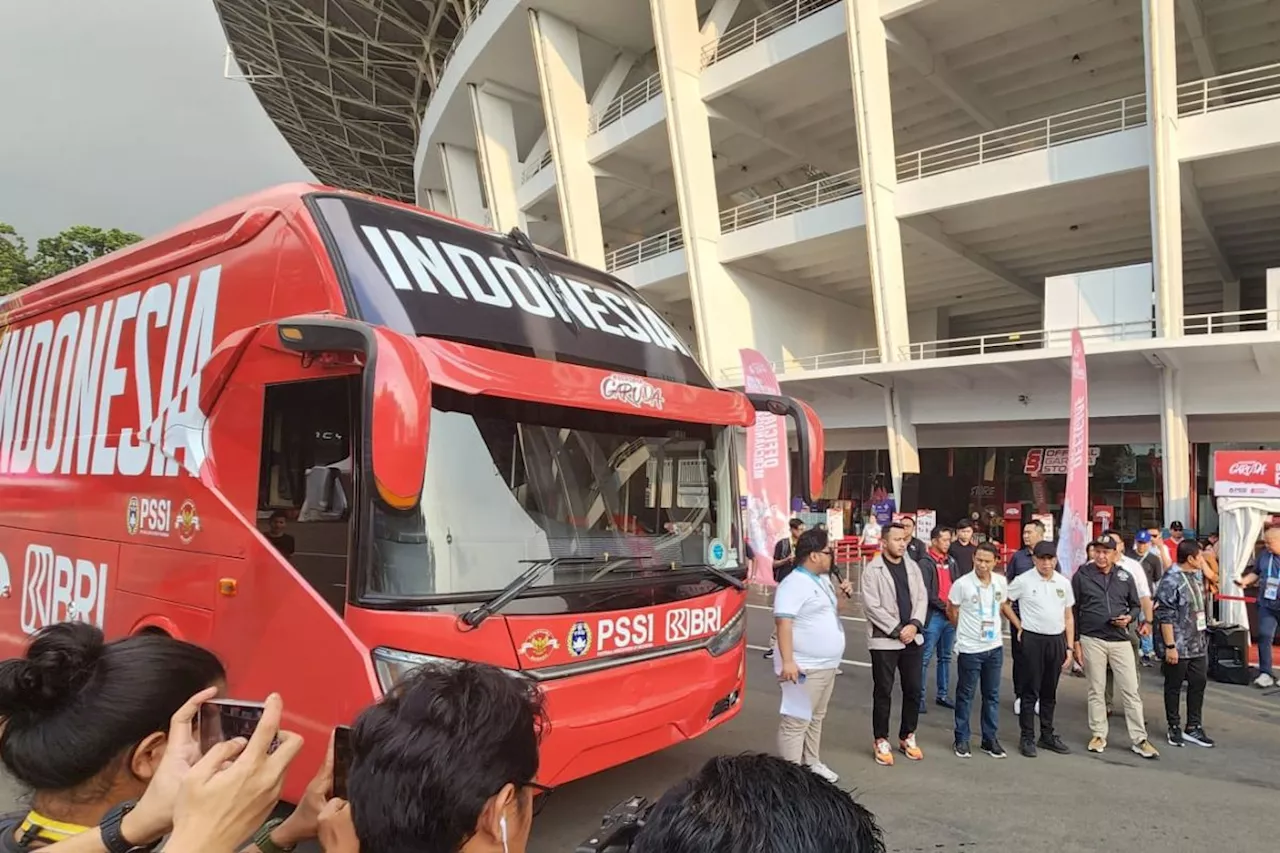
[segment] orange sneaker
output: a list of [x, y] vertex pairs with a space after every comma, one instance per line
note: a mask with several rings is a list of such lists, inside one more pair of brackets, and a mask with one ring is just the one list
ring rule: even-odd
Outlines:
[[923, 751], [918, 747], [914, 734], [910, 734], [904, 739], [900, 740], [900, 750], [908, 759], [917, 761], [923, 759]]
[[875, 742], [874, 753], [875, 759], [877, 763], [883, 766], [892, 766], [894, 763], [894, 758], [889, 741], [885, 739], [879, 739]]

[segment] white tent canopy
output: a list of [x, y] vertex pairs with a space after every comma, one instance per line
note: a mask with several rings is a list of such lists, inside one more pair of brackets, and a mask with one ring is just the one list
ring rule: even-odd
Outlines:
[[[1222, 595], [1239, 597], [1241, 593], [1236, 583], [1243, 575], [1254, 553], [1254, 548], [1267, 518], [1280, 512], [1280, 497], [1219, 497], [1217, 501], [1220, 537], [1218, 547], [1220, 579], [1219, 584]], [[1220, 619], [1223, 624], [1248, 627], [1245, 601], [1223, 600], [1220, 609]]]

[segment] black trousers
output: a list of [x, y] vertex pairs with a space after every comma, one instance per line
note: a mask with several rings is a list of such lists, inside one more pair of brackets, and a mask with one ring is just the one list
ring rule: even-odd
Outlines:
[[1024, 740], [1035, 738], [1036, 702], [1040, 704], [1040, 736], [1046, 739], [1054, 734], [1054, 718], [1057, 690], [1067, 650], [1066, 634], [1048, 635], [1024, 631], [1022, 641], [1022, 679], [1019, 695], [1021, 699], [1020, 720], [1021, 735]]
[[1012, 684], [1014, 689], [1014, 695], [1020, 697], [1023, 693], [1023, 683], [1022, 679], [1024, 674], [1023, 657], [1024, 642], [1019, 639], [1016, 631], [1011, 631]]
[[1207, 681], [1207, 654], [1196, 657], [1180, 657], [1177, 664], [1162, 663], [1164, 679], [1164, 697], [1167, 723], [1171, 726], [1180, 726], [1179, 708], [1181, 689], [1184, 682], [1187, 686], [1187, 709], [1186, 722], [1189, 729], [1201, 727], [1203, 702]]
[[922, 680], [923, 646], [912, 642], [906, 648], [898, 650], [880, 650], [874, 649], [870, 651], [873, 677], [873, 734], [876, 739], [887, 739], [889, 735], [893, 688], [896, 674], [901, 683], [902, 702], [899, 733], [899, 740], [914, 733], [917, 729]]

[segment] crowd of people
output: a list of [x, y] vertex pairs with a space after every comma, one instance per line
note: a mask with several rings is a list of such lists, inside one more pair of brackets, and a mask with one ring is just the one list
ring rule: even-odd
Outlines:
[[[24, 657], [0, 663], [0, 763], [29, 793], [29, 808], [0, 818], [0, 851], [14, 853], [138, 853], [164, 844], [165, 853], [281, 853], [313, 840], [327, 853], [525, 853], [536, 816], [552, 791], [537, 782], [540, 739], [547, 725], [540, 688], [483, 663], [430, 664], [415, 670], [351, 723], [344, 798], [334, 798], [334, 747], [288, 816], [273, 818], [286, 774], [302, 749], [302, 737], [281, 728], [285, 710], [280, 696], [269, 696], [251, 736], [201, 745], [200, 709], [227, 692], [228, 674], [210, 651], [163, 635], [145, 634], [109, 642], [90, 624], [75, 622], [50, 626], [34, 636]], [[765, 753], [716, 757], [660, 796], [627, 846], [632, 853], [703, 853], [710, 850], [767, 853], [884, 853], [884, 841], [874, 816], [849, 794], [798, 764]], [[583, 816], [585, 835], [597, 820]], [[744, 808], [749, 801], [768, 808]]]
[[[890, 729], [895, 685], [901, 695], [895, 751], [915, 762], [925, 758], [916, 736], [920, 715], [925, 714], [929, 664], [935, 662], [934, 704], [954, 712], [953, 755], [971, 758], [973, 705], [978, 705], [980, 751], [996, 759], [1008, 757], [999, 740], [999, 704], [1005, 653], [1002, 625], [1009, 624], [1013, 708], [1019, 722], [1018, 751], [1025, 756], [1072, 751], [1054, 723], [1061, 675], [1074, 674], [1087, 679], [1088, 752], [1105, 752], [1118, 696], [1131, 751], [1145, 760], [1160, 757], [1149, 736], [1139, 688], [1142, 670], [1159, 663], [1164, 681], [1165, 738], [1172, 747], [1214, 747], [1203, 720], [1214, 594], [1219, 580], [1213, 537], [1203, 543], [1186, 537], [1181, 523], [1172, 523], [1167, 541], [1157, 526], [1128, 534], [1109, 530], [1088, 544], [1087, 561], [1067, 576], [1041, 522], [1034, 519], [1023, 528], [1023, 545], [1000, 572], [1001, 551], [992, 543], [975, 541], [970, 521], [963, 520], [955, 527], [935, 527], [927, 544], [915, 538], [914, 524], [894, 522], [883, 527], [879, 553], [865, 564], [858, 580], [873, 682], [872, 753], [876, 764], [892, 767], [896, 757]], [[834, 548], [825, 530], [807, 529], [793, 520], [790, 540], [774, 552], [779, 583], [774, 597], [775, 643], [767, 653], [785, 690], [801, 691], [803, 701], [784, 703], [778, 735], [779, 754], [834, 782], [839, 777], [820, 758], [822, 724], [845, 647], [845, 630], [837, 595], [854, 596], [851, 580], [836, 575]], [[1263, 550], [1241, 585], [1259, 584], [1260, 671], [1256, 686], [1273, 685], [1271, 644], [1280, 621], [1280, 525], [1265, 530]], [[951, 672], [953, 652], [957, 674], [953, 699]]]

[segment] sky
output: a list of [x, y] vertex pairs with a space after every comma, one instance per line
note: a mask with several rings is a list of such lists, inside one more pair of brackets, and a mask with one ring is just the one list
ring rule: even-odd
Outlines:
[[0, 0], [0, 221], [12, 224], [30, 243], [75, 224], [124, 228], [150, 237], [222, 201], [277, 183], [312, 178], [271, 123], [247, 84], [223, 77], [225, 39], [211, 0]]

